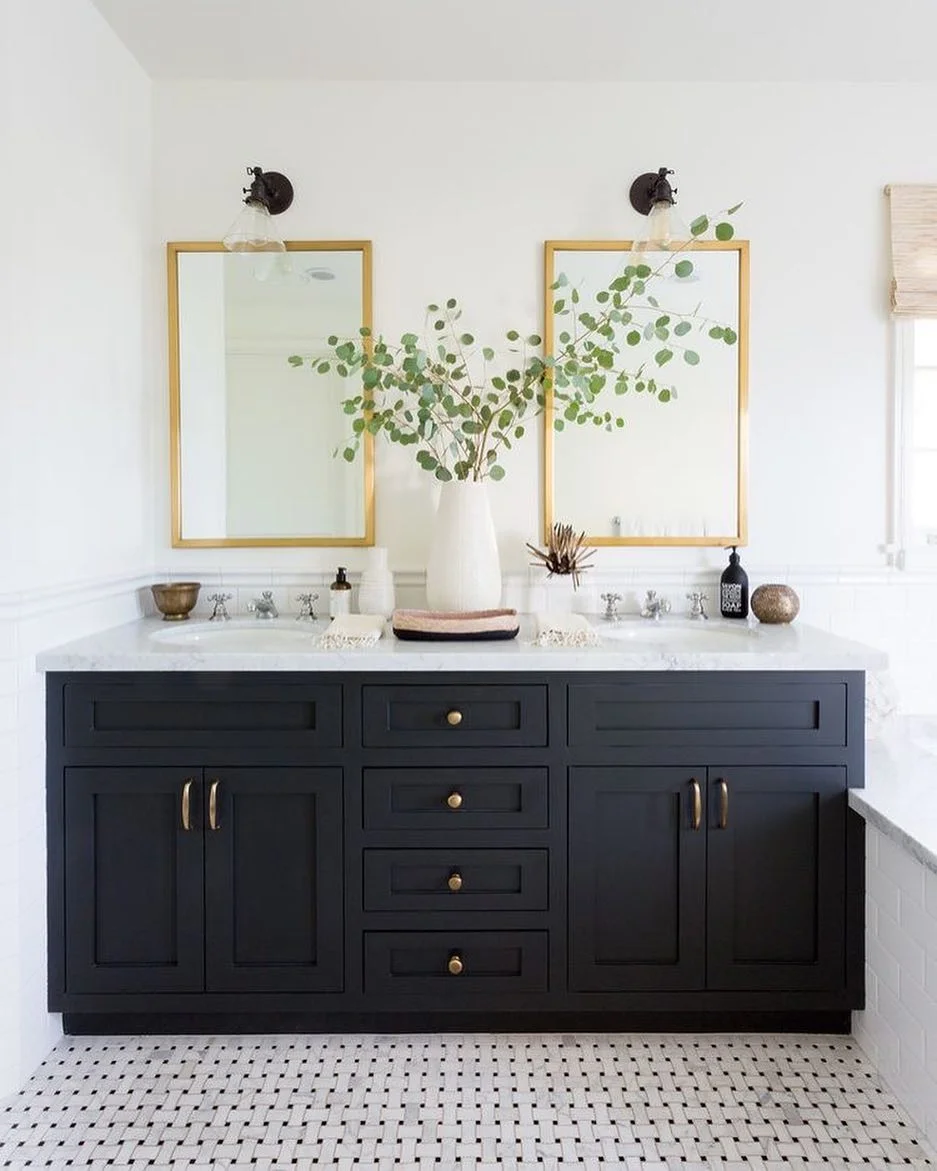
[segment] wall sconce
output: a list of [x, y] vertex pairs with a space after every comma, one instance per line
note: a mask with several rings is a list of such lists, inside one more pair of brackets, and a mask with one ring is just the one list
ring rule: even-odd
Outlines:
[[280, 214], [290, 207], [293, 200], [293, 187], [289, 179], [282, 174], [274, 171], [263, 171], [260, 166], [246, 168], [252, 179], [250, 186], [243, 189], [245, 205], [223, 238], [223, 247], [234, 252], [285, 252], [285, 244], [272, 223], [272, 217]]
[[632, 207], [641, 214], [648, 217], [647, 229], [644, 239], [634, 241], [632, 252], [671, 250], [684, 246], [691, 238], [690, 231], [674, 209], [676, 192], [667, 178], [675, 172], [662, 166], [656, 173], [650, 172], [638, 176], [631, 185], [629, 196]]

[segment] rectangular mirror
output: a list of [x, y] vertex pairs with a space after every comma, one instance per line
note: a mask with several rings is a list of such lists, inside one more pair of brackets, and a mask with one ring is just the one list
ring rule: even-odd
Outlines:
[[[609, 386], [607, 408], [627, 419], [622, 429], [570, 424], [556, 431], [553, 395], [547, 392], [544, 433], [544, 536], [556, 521], [570, 524], [594, 545], [726, 546], [747, 541], [747, 380], [749, 299], [747, 242], [696, 242], [687, 247], [694, 270], [689, 278], [666, 277], [650, 288], [662, 314], [697, 314], [737, 332], [736, 345], [699, 339], [699, 364], [675, 363], [655, 376], [679, 391], [669, 403], [632, 391], [619, 398]], [[585, 309], [630, 262], [631, 241], [552, 241], [545, 244], [545, 352], [551, 356], [560, 333], [570, 330], [570, 315], [557, 316], [553, 310], [559, 294], [552, 287], [562, 273], [578, 295], [578, 309]], [[647, 360], [654, 371], [653, 351], [661, 345], [653, 339], [630, 348], [623, 335], [646, 322], [636, 318], [632, 324], [615, 326], [615, 341], [630, 369]], [[656, 270], [655, 256], [667, 255], [649, 253], [647, 263]]]
[[374, 544], [373, 442], [365, 437], [362, 458], [352, 463], [333, 457], [349, 433], [349, 421], [340, 404], [355, 388], [336, 373], [313, 376], [308, 366], [291, 367], [289, 356], [325, 357], [329, 335], [357, 338], [362, 325], [371, 328], [371, 244], [366, 241], [292, 241], [284, 253], [235, 254], [216, 243], [169, 243], [168, 248], [172, 523], [173, 546], [345, 546]]

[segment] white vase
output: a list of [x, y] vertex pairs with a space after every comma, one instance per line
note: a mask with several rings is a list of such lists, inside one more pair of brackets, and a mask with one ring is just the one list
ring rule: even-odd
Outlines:
[[394, 586], [393, 575], [387, 565], [388, 553], [386, 547], [375, 547], [368, 550], [366, 567], [361, 575], [358, 594], [358, 609], [361, 614], [381, 615], [386, 618], [390, 618], [395, 607]]
[[451, 481], [442, 485], [426, 572], [426, 592], [429, 609], [437, 611], [469, 611], [497, 608], [500, 602], [502, 585], [498, 550], [486, 483], [472, 481]]
[[545, 608], [548, 613], [571, 613], [576, 611], [576, 593], [574, 589], [572, 575], [549, 575], [543, 583], [545, 602]]

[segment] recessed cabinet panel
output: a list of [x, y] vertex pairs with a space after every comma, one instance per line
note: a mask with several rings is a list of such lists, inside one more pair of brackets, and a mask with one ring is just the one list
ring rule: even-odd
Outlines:
[[702, 818], [706, 769], [624, 768], [572, 768], [569, 779], [570, 874], [569, 881], [570, 984], [576, 990], [625, 990], [702, 987], [704, 982], [705, 828]]
[[846, 742], [846, 685], [841, 683], [762, 683], [748, 688], [732, 682], [665, 683], [572, 684], [569, 689], [569, 734], [571, 746], [666, 746], [749, 745], [769, 747], [790, 746], [843, 746]]
[[547, 910], [548, 901], [548, 855], [546, 850], [516, 849], [449, 849], [364, 850], [364, 910], [439, 911], [457, 914], [464, 911]]
[[539, 992], [547, 990], [547, 933], [534, 931], [448, 932], [367, 932], [364, 944], [366, 991], [388, 995], [417, 993], [425, 996], [427, 1005], [457, 1006], [465, 997], [485, 993]]
[[210, 991], [338, 991], [342, 985], [342, 802], [341, 771], [337, 769], [206, 769], [206, 901], [211, 910], [206, 919], [206, 984]]
[[417, 767], [394, 769], [364, 769], [362, 774], [364, 823], [366, 829], [428, 829], [442, 831], [546, 828], [548, 821], [548, 770], [544, 768], [436, 768]]
[[741, 768], [727, 767], [710, 769], [710, 811], [708, 889], [708, 984], [710, 988], [834, 989], [844, 981], [844, 939], [846, 790], [843, 768]]
[[[65, 780], [66, 985], [70, 992], [200, 991], [203, 983], [202, 916], [202, 834], [196, 823], [199, 769], [113, 768], [67, 768]], [[188, 804], [190, 829], [186, 832], [182, 816], [184, 799]]]
[[547, 690], [545, 686], [525, 685], [503, 686], [367, 686], [363, 687], [364, 743], [367, 747], [389, 747], [446, 746], [457, 751], [462, 747], [541, 746], [547, 744]]
[[292, 681], [246, 687], [243, 678], [232, 683], [226, 676], [224, 683], [173, 678], [171, 689], [144, 681], [113, 684], [68, 683], [65, 689], [65, 744], [76, 747], [188, 747], [217, 745], [220, 736], [230, 747], [330, 747], [342, 744], [341, 688]]

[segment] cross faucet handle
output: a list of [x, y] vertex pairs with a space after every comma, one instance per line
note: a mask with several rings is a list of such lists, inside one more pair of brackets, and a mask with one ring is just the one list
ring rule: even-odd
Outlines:
[[622, 599], [619, 593], [603, 593], [599, 596], [606, 604], [606, 609], [604, 614], [604, 618], [609, 621], [617, 621], [619, 617], [617, 606]]
[[319, 593], [304, 592], [296, 595], [295, 600], [300, 602], [300, 609], [297, 615], [297, 620], [316, 620], [317, 616], [315, 612], [314, 604], [319, 598]]
[[705, 609], [705, 604], [708, 600], [708, 596], [705, 592], [699, 591], [691, 591], [686, 596], [690, 603], [690, 610], [689, 617], [695, 619], [709, 619]]
[[223, 621], [228, 620], [230, 616], [227, 611], [225, 603], [232, 599], [233, 595], [229, 593], [225, 593], [221, 592], [208, 595], [208, 601], [213, 602], [213, 609], [209, 621], [219, 620]]

